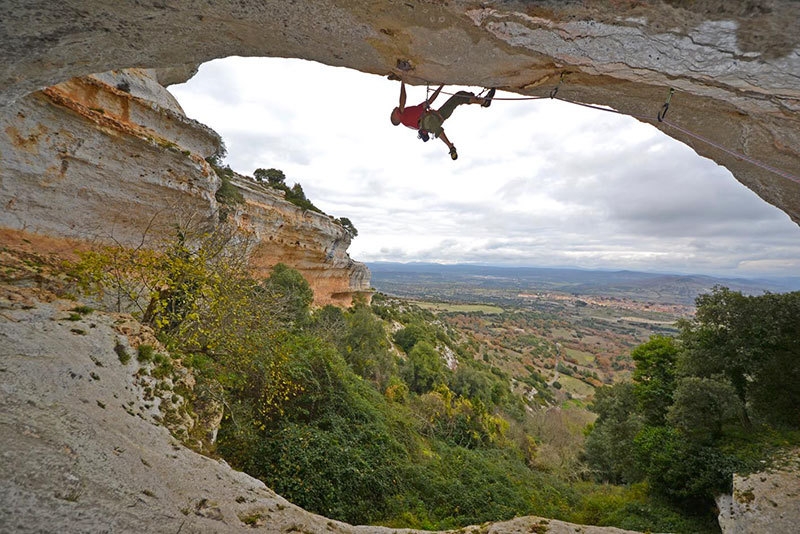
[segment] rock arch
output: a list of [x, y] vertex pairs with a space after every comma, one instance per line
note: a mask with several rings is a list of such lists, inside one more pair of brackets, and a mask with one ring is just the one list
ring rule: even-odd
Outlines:
[[800, 177], [800, 51], [800, 3], [792, 0], [755, 0], [744, 3], [726, 3], [713, 0], [597, 1], [499, 1], [489, 2], [418, 0], [225, 0], [216, 2], [159, 0], [120, 3], [109, 0], [89, 0], [78, 3], [55, 3], [42, 0], [12, 0], [5, 2], [0, 37], [0, 108], [28, 93], [76, 76], [129, 67], [158, 68], [162, 84], [184, 81], [203, 61], [232, 55], [297, 57], [382, 75], [389, 73], [400, 59], [410, 62], [412, 79], [500, 87], [523, 94], [547, 94], [563, 72], [571, 99], [610, 106], [629, 114], [655, 116], [671, 86], [677, 90], [669, 114], [672, 121], [727, 148], [785, 171], [789, 179], [737, 158], [665, 124], [657, 124], [665, 133], [692, 146], [698, 153], [727, 167], [741, 183], [800, 223], [800, 184], [790, 179]]

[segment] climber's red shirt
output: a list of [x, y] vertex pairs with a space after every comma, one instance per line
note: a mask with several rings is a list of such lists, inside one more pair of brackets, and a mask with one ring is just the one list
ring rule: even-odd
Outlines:
[[405, 108], [403, 112], [399, 114], [401, 124], [402, 124], [417, 131], [420, 117], [424, 112], [424, 102], [418, 105]]

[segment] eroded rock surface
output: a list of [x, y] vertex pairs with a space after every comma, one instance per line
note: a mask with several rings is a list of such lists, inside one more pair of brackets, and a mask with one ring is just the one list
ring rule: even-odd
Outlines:
[[[411, 65], [410, 80], [502, 87], [523, 94], [547, 95], [564, 73], [559, 98], [604, 105], [655, 123], [661, 130], [730, 169], [738, 180], [800, 223], [800, 31], [800, 3], [794, 0], [755, 0], [744, 2], [709, 0], [602, 1], [598, 0], [475, 1], [391, 0], [380, 2], [357, 0], [248, 0], [122, 3], [104, 0], [54, 4], [44, 0], [6, 0], [0, 34], [0, 105], [11, 103], [26, 94], [77, 76], [134, 66], [158, 68], [163, 84], [183, 80], [203, 61], [231, 55], [297, 57], [384, 75], [403, 61]], [[654, 120], [671, 86], [676, 89], [667, 122]], [[725, 150], [749, 157], [765, 165], [745, 161]]]
[[800, 450], [795, 450], [778, 461], [778, 467], [746, 476], [735, 474], [733, 480], [733, 494], [717, 497], [717, 504], [720, 510], [719, 522], [724, 534], [744, 534], [760, 532], [781, 533], [796, 533], [800, 524], [800, 464]]
[[[176, 100], [157, 82], [154, 71], [129, 69], [73, 79], [25, 97], [1, 109], [0, 122], [0, 226], [42, 234], [81, 239], [85, 241], [130, 246], [154, 246], [174, 236], [176, 226], [203, 228], [216, 224], [220, 207], [215, 197], [221, 181], [205, 159], [219, 150], [220, 137], [207, 127], [186, 117]], [[369, 273], [364, 265], [353, 261], [346, 252], [351, 240], [346, 230], [329, 216], [302, 210], [284, 199], [282, 193], [240, 180], [236, 182], [244, 189], [245, 203], [236, 207], [235, 223], [256, 241], [251, 260], [256, 276], [266, 276], [275, 264], [281, 261], [301, 271], [314, 289], [316, 304], [350, 305], [354, 295], [369, 290]]]

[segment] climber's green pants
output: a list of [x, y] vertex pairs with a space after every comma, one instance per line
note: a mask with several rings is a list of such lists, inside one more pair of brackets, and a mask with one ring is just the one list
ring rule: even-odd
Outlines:
[[420, 128], [432, 133], [438, 138], [441, 134], [443, 130], [442, 124], [445, 120], [450, 117], [457, 106], [464, 104], [469, 104], [470, 100], [476, 95], [466, 91], [460, 91], [448, 99], [442, 107], [435, 111], [431, 110], [422, 115], [420, 122]]

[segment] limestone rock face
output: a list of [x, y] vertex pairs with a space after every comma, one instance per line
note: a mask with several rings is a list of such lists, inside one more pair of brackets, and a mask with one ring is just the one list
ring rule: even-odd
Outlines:
[[[241, 0], [119, 3], [108, 0], [88, 0], [75, 5], [36, 0], [9, 0], [4, 3], [0, 48], [0, 107], [34, 91], [77, 76], [134, 66], [157, 68], [163, 84], [183, 80], [203, 61], [231, 55], [296, 57], [386, 75], [402, 60], [411, 66], [410, 80], [502, 87], [523, 94], [547, 95], [564, 73], [559, 98], [605, 105], [654, 123], [667, 134], [692, 146], [697, 152], [729, 168], [738, 180], [800, 223], [800, 31], [800, 4], [795, 0], [754, 0], [746, 2], [707, 0], [601, 1], [597, 0], [477, 1], [390, 0], [378, 2], [359, 0]], [[676, 89], [666, 122], [654, 121], [670, 87]], [[766, 165], [758, 166], [741, 155]]]
[[733, 475], [733, 495], [724, 495], [717, 498], [717, 504], [720, 511], [719, 521], [723, 534], [743, 534], [759, 532], [768, 532], [777, 534], [797, 532], [800, 524], [800, 464], [800, 450], [796, 450], [781, 461], [782, 467], [746, 476]]
[[[30, 95], [5, 108], [0, 117], [0, 199], [4, 208], [0, 214], [0, 225], [44, 234], [131, 245], [156, 242], [174, 231], [174, 212], [181, 212], [187, 216], [199, 214], [209, 221], [216, 204], [214, 195], [220, 181], [203, 159], [216, 151], [220, 141], [214, 132], [178, 112], [177, 104], [148, 92], [144, 88], [167, 93], [144, 71], [130, 71], [119, 75], [90, 76], [72, 80]], [[130, 86], [129, 92], [117, 88], [117, 83]]]
[[370, 297], [370, 273], [364, 264], [353, 261], [346, 252], [352, 240], [347, 231], [330, 216], [311, 211], [299, 210], [283, 198], [283, 193], [238, 176], [233, 182], [243, 194], [245, 201], [244, 207], [236, 212], [234, 216], [237, 226], [255, 238], [255, 246], [250, 258], [250, 266], [256, 276], [268, 277], [270, 268], [278, 263], [284, 263], [300, 271], [314, 290], [316, 303], [320, 305], [330, 304], [349, 306], [354, 295], [363, 294], [368, 301]]
[[[176, 225], [212, 226], [217, 219], [219, 207], [214, 195], [221, 182], [205, 159], [219, 150], [220, 136], [205, 126], [186, 117], [176, 100], [157, 82], [154, 70], [128, 69], [73, 79], [17, 100], [0, 111], [0, 187], [0, 226], [36, 233], [132, 246], [153, 245], [174, 236]], [[256, 275], [266, 276], [271, 267], [281, 261], [301, 271], [314, 291], [317, 304], [349, 305], [355, 293], [369, 290], [369, 273], [365, 266], [350, 259], [346, 252], [351, 240], [345, 229], [330, 217], [304, 211], [265, 188], [249, 188], [246, 180], [238, 180], [248, 200], [237, 212], [235, 222], [257, 241], [251, 259]]]

